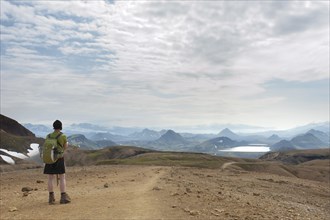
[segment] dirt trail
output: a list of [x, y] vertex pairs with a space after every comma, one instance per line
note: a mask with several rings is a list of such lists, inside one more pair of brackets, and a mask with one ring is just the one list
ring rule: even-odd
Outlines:
[[[65, 205], [59, 205], [59, 188], [55, 189], [56, 205], [48, 205], [47, 179], [40, 169], [1, 173], [0, 196], [0, 219], [31, 219], [35, 220], [48, 219], [95, 219], [99, 220], [112, 219], [261, 219], [326, 219], [330, 214], [330, 191], [328, 183], [306, 180], [290, 177], [285, 177], [269, 174], [244, 172], [228, 169], [229, 163], [223, 166], [224, 170], [176, 167], [132, 166], [110, 166], [68, 167], [67, 172], [67, 190], [72, 199], [72, 203]], [[35, 189], [25, 196], [21, 190], [25, 185]]]
[[[163, 207], [161, 187], [158, 183], [160, 179], [169, 172], [169, 168], [148, 167], [134, 167], [124, 166], [122, 167], [101, 166], [97, 167], [75, 168], [69, 168], [67, 174], [67, 186], [68, 192], [72, 200], [72, 204], [62, 205], [59, 204], [59, 188], [55, 189], [56, 205], [48, 205], [48, 195], [46, 185], [47, 184], [45, 176], [41, 174], [41, 170], [31, 170], [15, 172], [1, 174], [1, 195], [0, 199], [1, 209], [1, 214], [0, 219], [110, 219], [156, 219], [161, 216], [165, 216], [169, 210]], [[37, 189], [24, 196], [20, 189], [25, 186], [27, 186]], [[45, 181], [41, 184], [36, 183], [37, 180]]]
[[224, 170], [229, 166], [238, 162], [227, 162], [225, 163], [221, 166], [222, 171], [223, 170]]
[[[157, 185], [157, 181], [168, 171], [164, 169], [151, 169], [142, 174], [142, 178], [137, 181], [132, 179], [129, 187], [125, 186], [125, 189], [118, 188], [112, 195], [112, 197], [116, 198], [116, 204], [113, 206], [114, 210], [120, 210], [115, 216], [121, 219], [155, 219], [162, 215], [161, 205], [159, 200], [154, 194], [153, 190], [161, 190]], [[123, 207], [126, 207], [124, 212], [121, 211]], [[124, 200], [120, 198], [125, 198]]]

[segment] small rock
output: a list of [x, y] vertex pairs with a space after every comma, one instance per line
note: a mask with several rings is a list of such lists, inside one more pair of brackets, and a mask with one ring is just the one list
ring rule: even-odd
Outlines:
[[260, 196], [260, 193], [253, 193], [254, 196]]
[[189, 211], [189, 214], [193, 216], [196, 216], [200, 214], [200, 212], [195, 210], [191, 210], [193, 211]]
[[155, 187], [151, 190], [155, 190], [158, 191], [162, 189], [157, 186]]
[[108, 182], [107, 184], [106, 182], [104, 185], [104, 188], [108, 188], [109, 186]]
[[35, 181], [38, 183], [44, 183], [44, 181], [40, 180]]
[[176, 205], [172, 205], [172, 208], [176, 208], [177, 206]]
[[192, 193], [191, 189], [190, 188], [186, 188], [186, 192], [188, 193]]
[[33, 191], [33, 188], [29, 187], [23, 187], [22, 190], [22, 192], [26, 192]]
[[171, 196], [179, 196], [179, 193], [172, 193]]
[[27, 192], [24, 192], [23, 195], [23, 197], [25, 197], [29, 195], [31, 193]]
[[225, 211], [222, 209], [214, 209], [215, 211], [221, 213]]
[[220, 216], [220, 214], [213, 212], [210, 213], [216, 216]]
[[19, 210], [15, 207], [10, 207], [9, 210], [9, 212], [14, 212]]

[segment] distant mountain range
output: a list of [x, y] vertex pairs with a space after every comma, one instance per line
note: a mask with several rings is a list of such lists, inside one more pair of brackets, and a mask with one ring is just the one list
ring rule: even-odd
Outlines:
[[[244, 125], [226, 124], [228, 125], [215, 125], [207, 127], [209, 129], [215, 130], [219, 128], [220, 132], [228, 132], [227, 129], [231, 131], [238, 131], [234, 133], [242, 137], [251, 137], [255, 136], [264, 137], [269, 137], [275, 134], [280, 137], [287, 138], [291, 138], [300, 134], [305, 133], [312, 129], [316, 130], [321, 131], [329, 135], [330, 131], [330, 127], [329, 122], [323, 122], [319, 123], [313, 123], [291, 129], [283, 130], [266, 130], [266, 128]], [[141, 128], [137, 127], [124, 127], [116, 126], [109, 128], [104, 126], [100, 126], [88, 123], [78, 123], [65, 126], [63, 131], [69, 135], [74, 134], [83, 134], [90, 139], [90, 136], [96, 133], [110, 133], [115, 135], [128, 136], [132, 136], [131, 140], [138, 138], [132, 134], [137, 133], [142, 133], [144, 129], [154, 131], [156, 129]], [[51, 125], [47, 126], [43, 125], [38, 125], [29, 123], [27, 124], [23, 124], [24, 126], [40, 137], [44, 137], [45, 132], [52, 131]], [[193, 133], [184, 132], [186, 133], [179, 133], [183, 136], [211, 135], [220, 136], [219, 133], [211, 132], [207, 134], [197, 132], [205, 127], [199, 126], [191, 129], [197, 131]], [[168, 131], [163, 129], [163, 131], [156, 131], [157, 133], [165, 134], [161, 132]], [[229, 138], [235, 139], [233, 136]], [[182, 130], [184, 128], [178, 127]], [[249, 131], [244, 133], [243, 131]]]
[[[143, 129], [135, 127], [130, 128], [120, 127], [107, 128], [107, 127], [84, 123], [73, 124], [64, 128], [64, 132], [70, 137], [69, 142], [74, 145], [78, 145], [83, 149], [98, 149], [106, 146], [123, 145], [145, 147], [151, 149], [164, 150], [204, 152], [212, 154], [216, 154], [218, 150], [239, 146], [243, 146], [251, 144], [265, 144], [269, 146], [272, 151], [283, 151], [293, 149], [313, 149], [329, 147], [329, 122], [323, 123], [315, 123], [306, 125], [292, 129], [280, 131], [267, 131], [252, 133], [238, 133], [234, 132], [228, 127], [223, 129], [216, 134], [207, 134], [179, 133], [173, 130], [162, 130], [158, 131], [146, 128]], [[43, 125], [26, 124], [27, 127], [37, 134], [43, 134], [44, 137], [47, 132], [51, 132], [51, 129]]]

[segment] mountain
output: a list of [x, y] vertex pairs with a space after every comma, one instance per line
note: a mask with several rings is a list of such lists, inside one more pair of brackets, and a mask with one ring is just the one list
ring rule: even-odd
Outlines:
[[278, 136], [279, 135], [274, 134], [272, 135], [271, 136], [267, 138], [267, 140], [272, 141], [278, 141], [282, 139]]
[[125, 136], [120, 135], [116, 135], [109, 132], [101, 132], [99, 133], [95, 133], [90, 136], [90, 139], [94, 141], [107, 140], [115, 141], [117, 142], [122, 141], [126, 141], [131, 139]]
[[181, 135], [177, 133], [172, 130], [169, 130], [164, 134], [156, 141], [168, 144], [182, 144], [186, 143], [186, 141]]
[[280, 137], [284, 137], [288, 139], [307, 132], [312, 129], [324, 132], [325, 133], [330, 135], [330, 125], [328, 120], [327, 122], [313, 123], [285, 130], [271, 130], [255, 133], [254, 134], [262, 135], [265, 136], [269, 136], [273, 134], [279, 135]]
[[287, 151], [296, 149], [296, 148], [290, 141], [284, 140], [282, 140], [272, 145], [270, 148], [271, 151]]
[[224, 129], [220, 132], [219, 132], [218, 136], [223, 137], [227, 137], [233, 140], [239, 140], [240, 138], [241, 137], [230, 130], [231, 129], [226, 128]]
[[297, 149], [310, 149], [325, 148], [327, 144], [324, 143], [319, 139], [312, 134], [310, 133], [305, 133], [307, 134], [299, 135], [297, 136], [292, 139], [291, 142]]
[[268, 144], [274, 144], [282, 140], [278, 135], [274, 134], [272, 135], [265, 140]]
[[12, 119], [1, 114], [0, 115], [0, 130], [13, 135], [20, 136], [26, 136], [35, 137], [35, 134], [16, 121]]
[[181, 150], [186, 147], [187, 143], [188, 144], [190, 143], [184, 139], [181, 135], [177, 133], [172, 130], [169, 130], [159, 138], [157, 140], [146, 143], [146, 146], [156, 149], [165, 150], [174, 150], [176, 151]]
[[68, 136], [68, 140], [69, 144], [76, 146], [78, 146], [82, 149], [97, 149], [99, 148], [97, 144], [94, 142], [88, 139], [83, 135], [81, 134], [76, 134], [78, 135], [74, 135]]
[[27, 123], [28, 124], [23, 124], [24, 126], [25, 127], [31, 131], [38, 137], [46, 137], [49, 133], [53, 132], [53, 129], [44, 125], [39, 124], [35, 124]]
[[[315, 149], [326, 148], [330, 145], [323, 142], [311, 133], [307, 132], [309, 133], [302, 134], [297, 136], [293, 138], [289, 141], [285, 140], [282, 140], [272, 145], [270, 148], [273, 151], [286, 151], [296, 149]], [[321, 133], [317, 131], [311, 131], [319, 135], [323, 133], [324, 132]]]
[[306, 133], [309, 133], [313, 135], [323, 142], [329, 144], [330, 142], [329, 138], [330, 140], [330, 138], [328, 134], [324, 132], [313, 129], [310, 130]]
[[1, 127], [0, 132], [0, 149], [5, 149], [0, 151], [0, 164], [5, 164], [10, 163], [19, 164], [23, 166], [27, 166], [34, 167], [37, 165], [30, 161], [25, 160], [22, 158], [28, 158], [27, 154], [28, 156], [29, 151], [32, 151], [31, 144], [37, 144], [42, 145], [45, 139], [35, 137], [35, 135], [18, 122], [10, 118], [0, 114], [0, 123]]
[[193, 147], [193, 151], [200, 152], [216, 154], [218, 151], [223, 149], [230, 148], [238, 146], [243, 146], [248, 144], [247, 142], [243, 141], [239, 142], [231, 139], [227, 137], [220, 137], [212, 139], [211, 139], [204, 142]]
[[89, 150], [94, 149], [98, 149], [106, 147], [115, 146], [119, 145], [110, 140], [105, 139], [101, 140], [94, 141], [90, 140], [83, 135], [81, 134], [76, 134], [74, 135], [70, 135], [68, 138], [69, 145], [70, 144], [75, 146], [79, 146], [82, 149]]
[[132, 134], [131, 134], [128, 136], [134, 140], [147, 140], [152, 141], [150, 140], [155, 140], [161, 137], [160, 133], [156, 131], [148, 129], [145, 129], [140, 132], [136, 132]]
[[289, 130], [289, 131], [299, 133], [305, 133], [312, 129], [320, 131], [327, 133], [329, 133], [330, 131], [330, 123], [328, 120], [327, 122], [313, 123], [312, 123], [302, 126], [297, 127]]
[[185, 133], [180, 133], [180, 134], [184, 139], [185, 137], [185, 140], [193, 142], [197, 142], [200, 143], [213, 138], [215, 138], [218, 136], [215, 134], [201, 134]]
[[115, 135], [112, 134], [108, 132], [103, 132], [101, 133], [96, 133], [91, 136], [90, 139], [94, 141], [101, 140], [109, 140], [114, 139]]

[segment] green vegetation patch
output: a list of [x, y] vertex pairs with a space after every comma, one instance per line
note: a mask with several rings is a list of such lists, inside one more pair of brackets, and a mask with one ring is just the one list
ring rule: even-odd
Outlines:
[[226, 159], [209, 155], [200, 154], [194, 153], [167, 152], [158, 152], [156, 153], [147, 153], [128, 158], [122, 159], [114, 159], [99, 161], [96, 165], [107, 165], [105, 164], [111, 165], [115, 164], [126, 165], [145, 165], [166, 166], [184, 166], [188, 167], [211, 168], [220, 168], [225, 162], [229, 162]]

